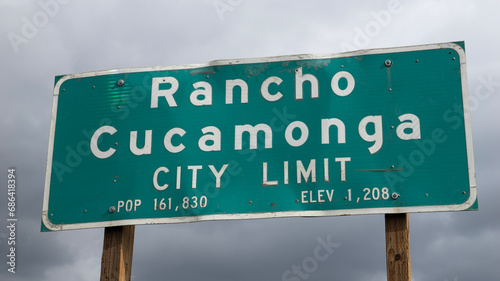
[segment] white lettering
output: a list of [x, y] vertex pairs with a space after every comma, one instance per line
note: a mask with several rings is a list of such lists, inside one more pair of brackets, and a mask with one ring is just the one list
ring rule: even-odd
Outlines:
[[329, 182], [329, 160], [328, 158], [324, 158], [324, 182]]
[[[206, 152], [211, 151], [220, 151], [221, 149], [221, 134], [220, 130], [216, 127], [212, 126], [207, 126], [209, 127], [206, 127], [201, 130], [204, 135], [199, 139], [198, 145], [201, 150]], [[207, 140], [209, 142], [214, 142], [211, 144], [207, 144]]]
[[346, 181], [346, 177], [345, 162], [351, 161], [351, 158], [349, 157], [340, 157], [335, 159], [336, 162], [340, 162], [341, 166], [341, 170], [340, 168], [341, 174], [341, 181]]
[[301, 182], [302, 176], [307, 184], [309, 177], [311, 177], [311, 182], [314, 183], [316, 182], [316, 163], [315, 159], [311, 159], [307, 169], [306, 171], [301, 160], [297, 160], [296, 164], [297, 170], [297, 183], [301, 184], [302, 180]]
[[[151, 108], [158, 108], [158, 97], [165, 97], [167, 102], [170, 107], [176, 107], [177, 105], [173, 96], [178, 89], [179, 85], [178, 80], [173, 77], [163, 77], [159, 78], [153, 78], [152, 83], [151, 104]], [[163, 90], [159, 90], [160, 84], [165, 84], [167, 83], [171, 84], [170, 89]]]
[[[404, 114], [398, 117], [398, 119], [402, 122], [406, 121], [410, 121], [411, 122], [406, 122], [399, 125], [396, 130], [397, 135], [400, 139], [404, 140], [419, 139], [421, 138], [420, 131], [420, 124], [419, 119], [416, 115], [410, 114]], [[405, 129], [411, 129], [411, 133], [409, 134], [405, 133]]]
[[265, 148], [272, 148], [272, 130], [268, 125], [264, 124], [259, 124], [254, 126], [246, 125], [235, 126], [235, 150], [242, 150], [242, 136], [244, 132], [248, 132], [250, 135], [250, 149], [257, 149], [257, 135], [259, 131], [263, 131], [265, 134]]
[[177, 170], [176, 183], [176, 189], [180, 189], [181, 181], [181, 166], [177, 166]]
[[145, 143], [142, 149], [137, 148], [137, 131], [131, 131], [130, 134], [130, 150], [133, 154], [138, 155], [151, 154], [152, 138], [152, 130], [146, 130], [145, 133]]
[[228, 166], [228, 164], [224, 164], [220, 170], [220, 171], [217, 172], [217, 171], [213, 165], [209, 165], [208, 167], [209, 167], [213, 174], [216, 178], [216, 183], [215, 187], [218, 188], [220, 188], [220, 180], [224, 172]]
[[273, 77], [270, 77], [265, 80], [264, 81], [261, 86], [261, 93], [262, 95], [267, 101], [274, 102], [282, 98], [283, 94], [282, 93], [278, 91], [276, 94], [272, 95], [269, 92], [269, 85], [272, 83], [279, 85], [280, 85], [283, 80], [280, 78], [275, 76], [271, 76]]
[[102, 159], [108, 158], [112, 155], [113, 155], [116, 150], [114, 148], [110, 148], [106, 151], [101, 151], [98, 147], [98, 140], [100, 136], [104, 133], [108, 133], [108, 134], [112, 135], [118, 131], [113, 127], [109, 126], [102, 126], [102, 127], [95, 131], [96, 132], [93, 134], [90, 142], [90, 146], [91, 150], [95, 157]]
[[168, 186], [168, 184], [160, 185], [159, 186], [158, 179], [158, 174], [161, 172], [167, 173], [169, 172], [168, 168], [164, 167], [160, 167], [154, 172], [153, 179], [153, 184], [155, 188], [156, 189], [160, 191], [165, 190]]
[[186, 133], [183, 129], [179, 128], [173, 128], [167, 132], [164, 138], [164, 145], [167, 150], [172, 153], [177, 153], [183, 150], [185, 147], [182, 143], [176, 146], [175, 147], [172, 143], [172, 139], [173, 135], [178, 135], [181, 137]]
[[[383, 142], [382, 127], [382, 116], [367, 116], [363, 118], [359, 124], [358, 131], [363, 140], [370, 142], [375, 142], [369, 149], [369, 153], [373, 154], [379, 151], [382, 146]], [[367, 124], [369, 123], [373, 123], [375, 129], [373, 134], [369, 135], [366, 130]]]
[[289, 184], [289, 176], [288, 165], [288, 161], [284, 161], [284, 184], [287, 185]]
[[[309, 131], [308, 128], [305, 123], [304, 123], [300, 121], [294, 121], [287, 126], [285, 133], [285, 138], [288, 144], [295, 147], [303, 145], [308, 138]], [[296, 127], [300, 130], [301, 134], [298, 140], [294, 139], [293, 136], [293, 131]]]
[[[193, 84], [194, 89], [196, 90], [192, 92], [190, 96], [190, 100], [193, 105], [198, 106], [208, 105], [212, 105], [212, 88], [210, 84], [206, 82], [200, 81], [202, 82], [197, 82]], [[200, 97], [204, 97], [201, 100]], [[198, 89], [201, 88], [203, 89]]]
[[[344, 71], [340, 71], [333, 76], [331, 82], [331, 87], [333, 91], [336, 95], [344, 97], [345, 96], [349, 95], [353, 90], [355, 86], [355, 81], [353, 76], [348, 72]], [[341, 78], [345, 78], [347, 81], [347, 87], [343, 90], [340, 89], [338, 83]]]
[[240, 79], [237, 79], [233, 80], [226, 80], [226, 104], [232, 104], [233, 102], [233, 98], [234, 88], [235, 86], [239, 86], [241, 90], [241, 103], [248, 103], [248, 86], [246, 82], [244, 80]]
[[310, 82], [311, 86], [311, 98], [317, 98], [319, 97], [318, 90], [318, 80], [314, 75], [310, 74], [308, 74], [302, 75], [302, 67], [295, 70], [295, 84], [296, 94], [295, 98], [298, 100], [302, 100], [303, 98], [303, 83], [306, 81]]
[[202, 169], [202, 166], [198, 165], [194, 165], [196, 166], [188, 166], [187, 168], [188, 170], [192, 170], [192, 188], [194, 189], [196, 188], [197, 176], [197, 170]]
[[263, 162], [263, 177], [262, 175], [263, 181], [263, 186], [265, 186], [278, 185], [278, 181], [268, 181], [268, 164], [267, 162]]
[[322, 119], [321, 122], [321, 143], [324, 144], [329, 144], [330, 142], [330, 134], [329, 130], [330, 126], [335, 125], [337, 128], [337, 141], [340, 145], [340, 143], [344, 143], [346, 142], [345, 131], [345, 127], [344, 123], [340, 120], [336, 118], [333, 118], [329, 119]]

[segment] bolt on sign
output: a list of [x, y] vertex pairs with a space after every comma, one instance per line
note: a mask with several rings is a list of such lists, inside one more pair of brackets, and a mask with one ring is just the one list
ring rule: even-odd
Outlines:
[[41, 230], [61, 230], [124, 225], [189, 222], [213, 220], [415, 212], [450, 211], [477, 209], [464, 42], [368, 50], [330, 55], [304, 55], [216, 61], [205, 64], [121, 69], [58, 76], [55, 81]]

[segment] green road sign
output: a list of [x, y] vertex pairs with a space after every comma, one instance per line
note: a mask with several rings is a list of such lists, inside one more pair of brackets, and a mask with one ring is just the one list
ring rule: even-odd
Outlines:
[[217, 61], [206, 64], [112, 70], [67, 75], [56, 78], [54, 94], [42, 220], [42, 230], [61, 230], [136, 224], [170, 223], [230, 219], [245, 219], [300, 216], [327, 216], [384, 213], [449, 211], [477, 209], [475, 176], [472, 147], [464, 48], [461, 42], [386, 49], [378, 49], [331, 55], [308, 55]]

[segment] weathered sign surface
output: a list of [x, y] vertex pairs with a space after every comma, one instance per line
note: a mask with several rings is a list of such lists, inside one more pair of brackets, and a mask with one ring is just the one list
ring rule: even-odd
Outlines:
[[206, 64], [111, 70], [61, 76], [56, 78], [50, 136], [42, 220], [44, 230], [60, 230], [135, 224], [188, 222], [221, 219], [244, 219], [301, 216], [324, 216], [385, 213], [451, 211], [476, 208], [476, 191], [464, 50], [462, 42], [384, 49], [377, 49], [330, 55], [307, 55], [216, 61]]

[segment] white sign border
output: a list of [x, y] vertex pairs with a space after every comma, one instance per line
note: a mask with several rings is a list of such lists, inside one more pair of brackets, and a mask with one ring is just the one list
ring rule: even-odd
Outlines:
[[[129, 68], [90, 72], [66, 75], [59, 79], [54, 88], [47, 161], [42, 213], [42, 222], [46, 228], [53, 231], [79, 229], [97, 228], [127, 225], [179, 223], [220, 220], [233, 220], [292, 217], [310, 217], [356, 215], [368, 214], [402, 213], [425, 212], [458, 211], [469, 209], [476, 202], [477, 196], [471, 124], [470, 110], [465, 53], [464, 49], [455, 43], [438, 43], [431, 44], [401, 47], [361, 50], [337, 54], [319, 54], [297, 55], [257, 58], [243, 59], [219, 60], [201, 64]], [[464, 125], [465, 126], [467, 157], [469, 173], [469, 181], [470, 191], [468, 200], [461, 204], [451, 205], [403, 207], [347, 209], [320, 211], [295, 211], [273, 212], [241, 214], [227, 214], [205, 215], [188, 217], [166, 218], [135, 219], [69, 224], [51, 224], [49, 216], [49, 201], [56, 122], [58, 99], [61, 86], [66, 80], [115, 74], [161, 71], [198, 68], [232, 64], [265, 63], [295, 60], [324, 59], [332, 59], [368, 55], [429, 50], [434, 49], [454, 49], [459, 55], [462, 89]]]

